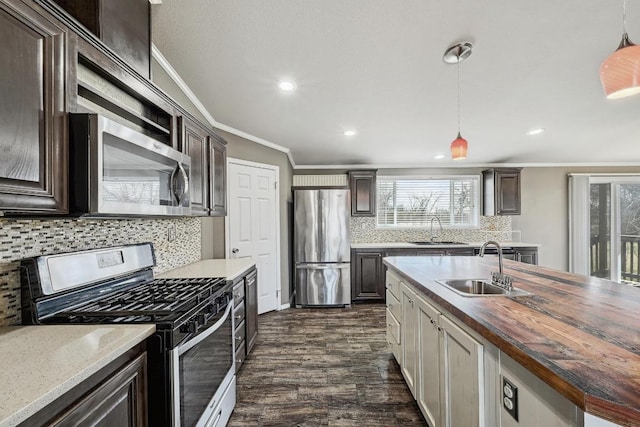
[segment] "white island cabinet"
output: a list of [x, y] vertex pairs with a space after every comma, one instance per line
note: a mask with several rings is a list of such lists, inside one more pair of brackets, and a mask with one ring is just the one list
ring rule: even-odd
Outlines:
[[[486, 423], [488, 412], [493, 421], [495, 410], [485, 408], [484, 355], [482, 343], [447, 317], [424, 297], [411, 285], [392, 272], [387, 272], [387, 290], [399, 289], [401, 296], [401, 354], [400, 358], [394, 353], [409, 388], [416, 399], [422, 412], [430, 426], [439, 427], [496, 425], [491, 423]], [[393, 336], [390, 330], [387, 336]]]

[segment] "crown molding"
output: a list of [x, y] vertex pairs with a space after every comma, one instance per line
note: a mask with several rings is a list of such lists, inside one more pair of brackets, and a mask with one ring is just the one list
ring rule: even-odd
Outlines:
[[575, 162], [533, 163], [466, 163], [454, 162], [456, 163], [422, 164], [357, 164], [303, 165], [296, 165], [294, 169], [299, 170], [340, 169], [446, 169], [469, 168], [492, 168], [525, 167], [534, 168], [557, 167], [640, 167], [640, 162], [591, 162], [579, 163]]

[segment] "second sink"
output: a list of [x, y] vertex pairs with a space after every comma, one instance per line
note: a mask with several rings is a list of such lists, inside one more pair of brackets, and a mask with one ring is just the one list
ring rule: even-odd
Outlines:
[[467, 245], [468, 243], [452, 241], [416, 241], [412, 242], [408, 242], [410, 243], [418, 245], [437, 245], [450, 244], [454, 244]]

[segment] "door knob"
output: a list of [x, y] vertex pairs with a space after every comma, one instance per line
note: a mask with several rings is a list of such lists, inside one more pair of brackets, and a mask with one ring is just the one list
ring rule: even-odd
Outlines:
[[237, 254], [239, 251], [239, 249], [237, 248], [232, 248], [232, 252], [233, 254]]

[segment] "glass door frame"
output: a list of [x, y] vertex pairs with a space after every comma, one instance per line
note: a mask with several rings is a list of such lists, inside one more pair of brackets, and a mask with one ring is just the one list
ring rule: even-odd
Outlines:
[[[589, 176], [589, 200], [590, 198], [590, 189], [592, 184], [607, 184], [611, 186], [610, 227], [610, 236], [609, 240], [610, 248], [609, 260], [610, 264], [610, 280], [618, 282], [622, 282], [621, 256], [621, 222], [620, 189], [622, 185], [629, 184], [633, 184], [640, 185], [640, 176], [637, 175], [631, 176]], [[590, 228], [586, 231], [590, 236]]]

